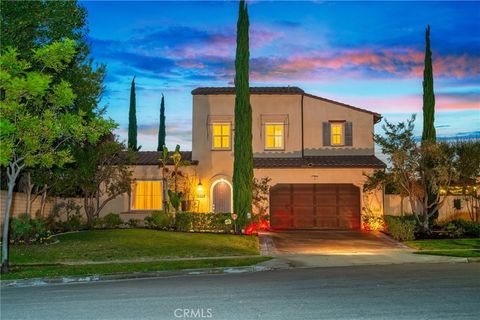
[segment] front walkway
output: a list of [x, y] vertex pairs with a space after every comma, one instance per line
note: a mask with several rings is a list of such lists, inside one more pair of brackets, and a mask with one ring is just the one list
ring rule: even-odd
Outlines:
[[411, 263], [434, 263], [457, 262], [467, 262], [466, 258], [445, 257], [414, 254], [416, 250], [409, 248], [381, 233], [353, 231], [308, 231], [265, 232], [260, 234], [261, 254], [276, 258], [261, 264], [271, 267], [285, 268], [290, 267], [324, 267], [366, 265], [377, 265]]

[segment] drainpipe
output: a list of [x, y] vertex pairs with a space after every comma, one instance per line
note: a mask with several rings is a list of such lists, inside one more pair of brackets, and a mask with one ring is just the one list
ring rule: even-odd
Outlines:
[[303, 159], [304, 157], [304, 94], [302, 94], [301, 99], [301, 153]]

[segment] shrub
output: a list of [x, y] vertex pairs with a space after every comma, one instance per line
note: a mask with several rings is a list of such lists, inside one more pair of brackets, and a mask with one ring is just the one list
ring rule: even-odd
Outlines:
[[371, 214], [366, 214], [368, 215], [362, 215], [362, 229], [368, 231], [374, 231], [383, 230], [385, 222], [383, 216]]
[[109, 213], [103, 217], [102, 220], [103, 220], [103, 224], [102, 224], [104, 228], [111, 229], [117, 228], [123, 224], [123, 222], [119, 214], [113, 213]]
[[167, 214], [162, 211], [158, 212], [152, 213], [153, 221], [154, 226], [159, 229], [165, 230], [169, 230], [173, 228], [174, 224], [174, 220], [172, 215]]
[[74, 214], [76, 215], [71, 215], [67, 217], [67, 220], [61, 223], [62, 226], [63, 232], [73, 231], [77, 231], [83, 229], [83, 224], [80, 215]]
[[222, 232], [227, 233], [231, 232], [232, 228], [232, 224], [231, 215], [228, 213], [209, 213], [187, 212], [178, 212], [176, 215], [175, 224], [175, 228], [177, 231], [190, 232], [188, 231], [201, 232]]
[[11, 224], [11, 241], [16, 244], [21, 243], [25, 243], [27, 244], [38, 241], [42, 242], [50, 236], [50, 232], [45, 228], [45, 221], [42, 219], [32, 219], [28, 214], [24, 213], [17, 217], [12, 219]]
[[480, 223], [472, 221], [468, 221], [463, 219], [456, 219], [441, 225], [443, 231], [451, 237], [480, 237]]
[[137, 219], [129, 219], [127, 223], [126, 224], [131, 228], [136, 228], [139, 224], [140, 221]]
[[415, 240], [416, 221], [412, 217], [406, 216], [407, 217], [388, 216], [384, 216], [385, 223], [387, 228], [387, 232], [395, 239], [401, 241]]
[[[45, 220], [45, 227], [53, 233], [76, 231], [83, 229], [84, 227], [81, 217], [81, 213], [80, 212], [81, 206], [77, 205], [73, 200], [69, 200], [55, 204], [50, 215], [47, 216]], [[65, 220], [62, 220], [62, 217], [65, 217]]]

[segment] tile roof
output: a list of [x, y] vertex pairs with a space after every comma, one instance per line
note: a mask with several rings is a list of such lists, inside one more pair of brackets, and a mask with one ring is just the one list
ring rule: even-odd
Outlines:
[[[135, 165], [159, 165], [160, 152], [152, 151], [138, 151], [137, 153], [136, 151], [136, 156], [132, 164]], [[192, 161], [192, 152], [190, 151], [181, 151], [182, 157], [183, 160], [190, 161], [192, 165], [198, 165], [198, 160]], [[168, 152], [171, 156], [174, 152]], [[174, 164], [170, 162], [169, 162], [168, 164]]]
[[[250, 94], [304, 94], [304, 92], [301, 88], [293, 86], [288, 86], [286, 87], [250, 87]], [[235, 94], [235, 87], [200, 87], [195, 89], [190, 93], [193, 95], [209, 95], [230, 94]]]
[[[291, 95], [303, 95], [311, 98], [328, 102], [359, 111], [368, 113], [373, 114], [375, 123], [378, 123], [383, 117], [378, 113], [367, 110], [333, 100], [321, 97], [311, 94], [305, 92], [301, 88], [294, 86], [289, 86], [285, 87], [250, 87], [250, 94], [268, 94]], [[214, 95], [231, 94], [235, 94], [235, 87], [200, 87], [191, 91], [191, 95]]]
[[254, 158], [254, 168], [384, 168], [385, 164], [372, 154], [371, 156], [307, 156], [303, 158]]

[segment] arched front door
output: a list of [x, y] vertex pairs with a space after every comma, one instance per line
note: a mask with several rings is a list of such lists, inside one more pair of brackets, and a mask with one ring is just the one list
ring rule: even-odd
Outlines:
[[215, 182], [212, 189], [212, 211], [215, 213], [227, 213], [231, 212], [231, 200], [232, 192], [230, 184], [224, 180], [220, 180]]

